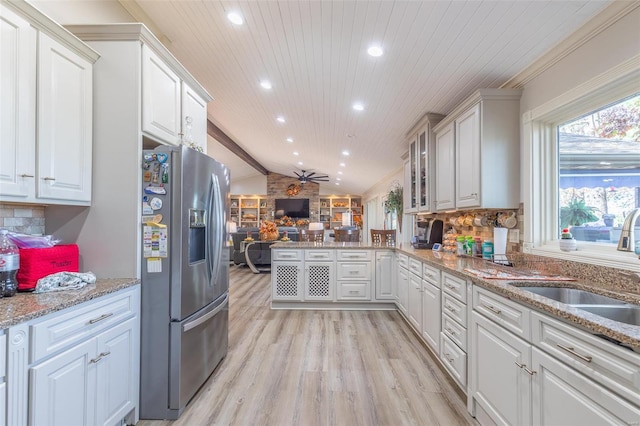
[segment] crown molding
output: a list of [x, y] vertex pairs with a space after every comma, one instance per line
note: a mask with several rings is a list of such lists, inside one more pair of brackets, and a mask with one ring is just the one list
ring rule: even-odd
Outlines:
[[622, 18], [640, 7], [640, 0], [629, 1], [619, 0], [614, 2], [561, 42], [552, 48], [532, 64], [503, 84], [500, 88], [521, 88], [525, 85], [579, 48], [593, 38], [614, 24]]

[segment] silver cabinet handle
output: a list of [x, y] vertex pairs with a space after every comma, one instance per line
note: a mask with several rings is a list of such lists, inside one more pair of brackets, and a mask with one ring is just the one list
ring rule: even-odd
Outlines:
[[43, 180], [48, 181], [55, 181], [56, 179], [52, 177], [46, 177], [44, 178], [43, 179]]
[[558, 347], [583, 360], [587, 362], [591, 362], [593, 357], [589, 356], [582, 355], [578, 353], [577, 353], [573, 347], [569, 347], [559, 344], [557, 344]]
[[450, 328], [445, 328], [446, 331], [450, 333], [450, 334], [455, 336], [456, 334], [456, 332]]
[[444, 353], [444, 356], [447, 361], [451, 363], [453, 363], [453, 358], [450, 358], [451, 355], [448, 353]]
[[103, 320], [113, 315], [113, 313], [107, 313], [109, 314], [104, 314], [97, 318], [91, 319], [89, 322], [89, 324], [94, 324]]
[[110, 353], [109, 351], [101, 353], [100, 353], [97, 358], [91, 359], [89, 362], [89, 364], [97, 363], [103, 358], [111, 354]]
[[446, 287], [453, 290], [456, 290], [457, 288], [456, 286], [449, 284], [445, 284]]
[[358, 271], [350, 271], [349, 273], [353, 275], [354, 274], [358, 274]]
[[516, 361], [515, 360], [515, 364], [520, 368], [526, 371], [529, 375], [533, 376], [536, 372], [536, 371], [529, 370], [525, 364], [521, 364]]
[[500, 315], [502, 311], [490, 305], [487, 305], [483, 304], [482, 306], [492, 312], [496, 314], [496, 315]]
[[32, 178], [36, 177], [34, 175], [26, 174], [21, 174], [20, 177], [27, 178]]
[[360, 292], [356, 290], [351, 290], [350, 289], [349, 294], [357, 294]]
[[457, 312], [457, 308], [456, 310], [453, 306], [449, 305], [445, 305], [445, 308], [450, 311], [453, 312]]

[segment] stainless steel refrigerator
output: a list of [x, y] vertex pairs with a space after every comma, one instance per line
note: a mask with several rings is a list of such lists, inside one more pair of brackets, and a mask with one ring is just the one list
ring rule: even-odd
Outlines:
[[228, 298], [229, 252], [226, 248], [226, 215], [229, 199], [229, 173], [226, 167], [207, 156], [190, 148], [161, 146], [155, 149], [143, 151], [141, 200], [143, 214], [141, 235], [142, 241], [141, 360], [140, 417], [146, 419], [177, 419], [189, 401], [227, 353], [228, 339]]

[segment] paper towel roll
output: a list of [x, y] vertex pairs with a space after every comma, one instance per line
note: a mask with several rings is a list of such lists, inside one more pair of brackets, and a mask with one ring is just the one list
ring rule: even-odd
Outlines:
[[494, 261], [499, 262], [507, 262], [506, 253], [506, 249], [508, 229], [506, 228], [494, 227]]

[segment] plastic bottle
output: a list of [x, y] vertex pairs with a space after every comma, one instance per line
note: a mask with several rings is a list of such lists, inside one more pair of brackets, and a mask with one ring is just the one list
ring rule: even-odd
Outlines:
[[16, 294], [18, 285], [16, 277], [16, 274], [19, 268], [19, 250], [15, 244], [8, 238], [8, 230], [0, 230], [0, 297], [8, 297]]
[[461, 256], [465, 254], [465, 241], [466, 241], [464, 236], [458, 236], [457, 239], [457, 252], [456, 250], [457, 255]]
[[467, 236], [466, 239], [466, 254], [469, 256], [473, 256], [475, 241], [473, 237], [471, 236]]
[[475, 257], [482, 257], [482, 241], [480, 237], [474, 237], [474, 242], [475, 240], [473, 255]]
[[493, 258], [494, 251], [493, 242], [490, 240], [485, 240], [482, 245], [482, 257], [483, 259], [492, 260]]

